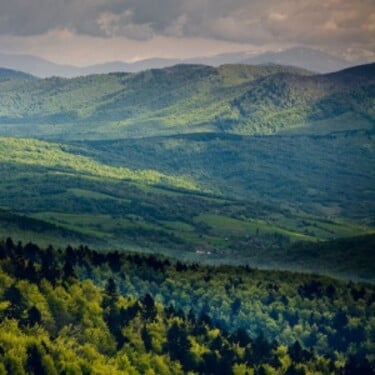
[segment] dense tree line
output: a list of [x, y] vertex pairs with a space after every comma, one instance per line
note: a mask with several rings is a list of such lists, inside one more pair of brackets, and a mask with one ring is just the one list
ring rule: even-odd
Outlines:
[[162, 374], [196, 373], [201, 374], [374, 374], [375, 290], [371, 285], [340, 282], [332, 279], [282, 272], [260, 271], [245, 267], [211, 267], [190, 263], [177, 262], [153, 255], [123, 254], [116, 252], [100, 253], [83, 246], [75, 249], [69, 246], [63, 251], [52, 248], [42, 249], [31, 243], [24, 245], [8, 239], [0, 244], [0, 374], [87, 374], [91, 373]]

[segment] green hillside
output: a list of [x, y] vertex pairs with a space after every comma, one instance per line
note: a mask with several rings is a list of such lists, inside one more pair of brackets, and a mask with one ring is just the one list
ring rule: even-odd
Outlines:
[[[126, 157], [130, 163], [139, 157], [126, 152], [120, 153], [120, 148], [127, 149], [123, 142], [77, 145], [60, 144], [29, 139], [1, 138], [0, 143], [0, 207], [39, 220], [42, 229], [34, 228], [34, 222], [22, 219], [20, 225], [11, 225], [11, 231], [6, 214], [1, 222], [2, 233], [8, 231], [17, 241], [35, 239], [44, 244], [59, 244], [69, 242], [91, 244], [98, 248], [132, 249], [137, 251], [165, 253], [179, 258], [214, 263], [232, 262], [267, 267], [271, 264], [293, 269], [297, 267], [291, 258], [284, 257], [283, 252], [291, 243], [298, 241], [317, 241], [335, 238], [369, 234], [374, 232], [370, 211], [365, 215], [364, 207], [370, 210], [371, 201], [366, 202], [366, 196], [360, 188], [355, 198], [363, 205], [346, 217], [337, 214], [330, 217], [322, 215], [322, 210], [316, 209], [314, 214], [303, 201], [294, 201], [289, 197], [282, 196], [265, 199], [250, 192], [244, 193], [225, 190], [223, 180], [235, 185], [225, 174], [214, 179], [211, 185], [207, 184], [208, 179], [195, 182], [193, 177], [186, 178], [184, 173], [173, 175], [144, 169], [138, 166], [126, 167]], [[351, 273], [347, 267], [340, 275], [360, 275], [360, 267]], [[350, 208], [353, 203], [349, 199], [339, 202], [343, 209]], [[306, 271], [315, 270], [317, 266], [307, 262]], [[324, 270], [325, 274], [338, 271], [336, 266]], [[270, 172], [265, 169], [264, 177], [257, 175], [261, 181]], [[154, 155], [149, 161], [154, 160], [161, 159], [160, 155]], [[310, 181], [306, 179], [304, 189], [308, 189]], [[192, 165], [189, 174], [193, 169], [202, 170]], [[113, 151], [105, 152], [103, 147]], [[116, 163], [112, 160], [117, 154]], [[333, 207], [326, 205], [325, 210]], [[362, 252], [357, 258], [362, 259]], [[237, 144], [230, 147], [239, 148]], [[204, 155], [206, 162], [210, 159]], [[354, 260], [348, 257], [347, 262]]]
[[342, 115], [349, 116], [353, 122], [351, 129], [355, 129], [359, 118], [361, 126], [372, 129], [374, 124], [375, 92], [374, 80], [375, 64], [353, 68], [336, 73], [317, 76], [301, 76], [284, 73], [267, 76], [250, 84], [245, 94], [235, 99], [231, 104], [241, 115], [243, 119], [239, 124], [233, 123], [233, 131], [244, 134], [251, 134], [255, 124], [260, 128], [259, 133], [276, 133], [284, 129], [289, 130], [295, 128], [313, 127], [315, 122], [326, 121], [326, 128], [336, 127], [335, 122], [341, 122]]
[[367, 132], [347, 131], [327, 135], [246, 137], [213, 133], [123, 140], [82, 142], [72, 144], [68, 148], [71, 152], [86, 155], [101, 162], [117, 166], [127, 166], [133, 168], [147, 168], [151, 166], [162, 173], [169, 174], [173, 173], [189, 176], [201, 186], [208, 190], [230, 197], [280, 203], [290, 207], [297, 207], [308, 212], [327, 217], [346, 217], [356, 221], [373, 225], [375, 221], [374, 191], [375, 181], [374, 167], [375, 163], [375, 146], [373, 134]]
[[109, 179], [120, 180], [138, 181], [147, 184], [161, 184], [194, 190], [197, 188], [195, 184], [187, 179], [170, 177], [149, 169], [145, 170], [132, 170], [122, 167], [113, 167], [105, 165], [83, 156], [77, 155], [72, 155], [64, 150], [64, 146], [58, 144], [39, 141], [31, 139], [7, 138], [0, 138], [0, 163], [5, 165], [8, 164], [46, 168], [55, 172], [53, 173], [70, 174], [74, 174], [95, 179], [105, 178]]
[[104, 246], [106, 242], [101, 242], [99, 238], [95, 236], [91, 236], [87, 234], [77, 231], [42, 220], [30, 217], [23, 214], [16, 214], [0, 208], [0, 238], [5, 238], [9, 236], [25, 243], [32, 241], [44, 246], [48, 246], [53, 243], [56, 246], [65, 247], [67, 243], [77, 246], [83, 243], [90, 245]]
[[325, 120], [327, 128], [336, 128], [343, 118], [353, 122], [352, 128], [372, 129], [374, 121], [374, 64], [332, 74], [316, 75], [296, 68], [279, 66], [252, 66], [228, 65], [217, 68], [195, 65], [184, 65], [132, 74], [119, 73], [67, 79], [55, 78], [32, 80], [8, 80], [0, 83], [0, 130], [2, 134], [58, 138], [73, 139], [98, 139], [130, 136], [139, 137], [150, 135], [211, 131], [240, 134], [268, 134], [293, 129], [308, 128]]

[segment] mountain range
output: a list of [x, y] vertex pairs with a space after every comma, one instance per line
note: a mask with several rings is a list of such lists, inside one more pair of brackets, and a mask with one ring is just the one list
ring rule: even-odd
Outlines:
[[295, 66], [316, 72], [323, 73], [331, 72], [346, 68], [352, 65], [350, 62], [324, 52], [304, 47], [295, 47], [279, 52], [269, 52], [258, 54], [251, 54], [244, 52], [221, 54], [209, 57], [198, 57], [186, 59], [176, 59], [154, 58], [142, 60], [132, 63], [127, 63], [120, 61], [112, 61], [100, 64], [82, 67], [58, 64], [36, 56], [23, 54], [14, 54], [0, 53], [0, 67], [23, 71], [39, 77], [47, 77], [56, 76], [69, 78], [93, 74], [100, 74], [114, 72], [138, 72], [149, 69], [162, 68], [179, 64], [202, 64], [216, 67], [225, 64], [275, 64]]

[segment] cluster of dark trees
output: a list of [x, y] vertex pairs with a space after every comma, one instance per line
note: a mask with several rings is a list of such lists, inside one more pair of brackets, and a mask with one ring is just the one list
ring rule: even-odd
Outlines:
[[[88, 360], [83, 347], [89, 344], [103, 367], [109, 370], [111, 362], [120, 373], [125, 370], [120, 365], [120, 356], [127, 356], [129, 372], [142, 373], [147, 366], [155, 371], [169, 373], [230, 374], [260, 374], [277, 373], [290, 375], [312, 373], [373, 374], [372, 339], [371, 313], [375, 300], [374, 288], [368, 285], [337, 282], [331, 279], [259, 271], [246, 267], [215, 268], [192, 263], [188, 264], [153, 255], [123, 254], [116, 252], [100, 253], [83, 246], [75, 249], [69, 246], [63, 251], [49, 247], [43, 250], [34, 244], [16, 244], [9, 238], [0, 244], [0, 372], [4, 369], [5, 373], [70, 373], [64, 367], [74, 366], [72, 355], [60, 342], [72, 340], [76, 343], [69, 348], [80, 358], [79, 369], [88, 368]], [[257, 307], [262, 309], [264, 323], [254, 327], [254, 320], [245, 314], [250, 304], [243, 296], [247, 289], [258, 294], [251, 302], [254, 316], [258, 314]], [[285, 324], [287, 331], [300, 332], [302, 326], [313, 332], [286, 340], [286, 331], [275, 331], [274, 322]], [[225, 291], [219, 303], [222, 308], [218, 313], [214, 301], [218, 298], [214, 291], [197, 293], [203, 287]], [[94, 335], [99, 335], [89, 323], [96, 320], [105, 337], [95, 342]], [[17, 359], [12, 354], [17, 344], [24, 347], [23, 354]], [[311, 311], [307, 317], [305, 308], [318, 303], [322, 311]], [[72, 301], [72, 310], [61, 311], [67, 299]], [[9, 330], [14, 336], [10, 343], [2, 334]], [[167, 365], [162, 371], [156, 363], [161, 357]], [[179, 289], [179, 281], [187, 283], [185, 289]], [[347, 305], [343, 305], [343, 298], [349, 298]]]

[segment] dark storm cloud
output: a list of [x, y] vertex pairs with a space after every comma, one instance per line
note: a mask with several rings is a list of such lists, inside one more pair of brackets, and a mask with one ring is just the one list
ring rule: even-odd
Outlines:
[[370, 49], [374, 47], [372, 39], [375, 29], [375, 17], [374, 0], [267, 0], [93, 0], [0, 0], [0, 33], [26, 36], [42, 34], [54, 29], [68, 29], [78, 34], [108, 37], [121, 36], [141, 40], [149, 39], [156, 35], [162, 35], [178, 37], [201, 37], [232, 41], [260, 44], [272, 41], [329, 45], [335, 43], [350, 44]]

